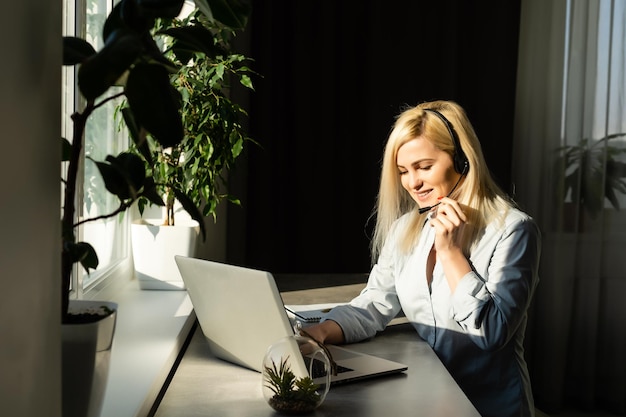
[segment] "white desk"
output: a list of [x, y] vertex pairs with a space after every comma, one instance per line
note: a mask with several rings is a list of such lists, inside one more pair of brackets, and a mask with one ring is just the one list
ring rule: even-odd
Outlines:
[[[431, 349], [406, 322], [391, 326], [371, 341], [350, 345], [352, 349], [373, 354], [407, 364], [409, 368], [405, 373], [336, 386], [332, 386], [323, 404], [311, 415], [317, 417], [371, 417], [420, 415], [432, 417], [476, 417], [480, 416]], [[261, 390], [262, 374], [216, 359], [211, 353], [201, 331], [197, 328], [189, 346], [157, 410], [155, 417], [232, 417], [260, 417], [277, 416], [276, 412], [266, 403]], [[329, 289], [298, 291], [282, 294], [286, 304], [329, 302], [343, 301], [359, 291], [362, 286], [346, 286], [340, 296], [337, 288], [331, 292], [333, 297], [316, 297]]]

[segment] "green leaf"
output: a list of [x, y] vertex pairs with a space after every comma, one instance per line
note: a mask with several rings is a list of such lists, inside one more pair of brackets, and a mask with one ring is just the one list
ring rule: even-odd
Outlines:
[[126, 179], [130, 189], [134, 191], [143, 188], [146, 181], [146, 175], [144, 163], [137, 155], [129, 152], [122, 152], [117, 157], [107, 156], [106, 160], [113, 166], [114, 166], [123, 174]]
[[620, 161], [616, 161], [612, 159], [607, 160], [606, 167], [608, 177], [619, 178], [626, 178], [626, 163]]
[[585, 208], [586, 208], [591, 217], [595, 219], [603, 207], [604, 199], [604, 187], [603, 176], [601, 172], [593, 171], [586, 176], [581, 184]]
[[103, 25], [102, 38], [105, 43], [112, 34], [114, 32], [121, 29], [128, 29], [128, 27], [123, 20], [121, 15], [122, 13], [122, 7], [127, 0], [122, 0], [116, 3], [112, 10], [107, 17]]
[[148, 13], [157, 18], [167, 18], [172, 19], [178, 17], [184, 4], [184, 0], [136, 0], [139, 7], [144, 13]]
[[141, 159], [137, 155], [125, 152], [116, 157], [108, 155], [105, 162], [95, 162], [98, 168], [105, 184], [105, 188], [111, 193], [115, 195], [121, 200], [133, 199], [134, 200], [138, 198], [139, 191], [143, 186], [145, 182], [145, 168]]
[[173, 47], [174, 52], [181, 62], [186, 63], [191, 58], [193, 53], [198, 52], [205, 54], [210, 57], [214, 58], [216, 56], [226, 54], [225, 50], [217, 45], [214, 39], [213, 33], [201, 25], [191, 25], [193, 26], [174, 27], [166, 29], [160, 32], [169, 36], [175, 40]]
[[61, 161], [63, 162], [65, 161], [69, 161], [72, 151], [72, 146], [70, 142], [65, 138], [61, 138], [62, 142], [62, 157]]
[[233, 158], [237, 158], [239, 156], [243, 149], [243, 140], [244, 140], [240, 135], [232, 146], [231, 150]]
[[579, 195], [580, 188], [579, 185], [579, 170], [575, 170], [572, 174], [565, 176], [563, 181], [564, 187], [564, 192], [563, 197], [565, 197], [567, 190], [571, 190], [572, 193], [571, 196], [572, 201], [577, 204], [581, 202], [581, 198]]
[[96, 269], [99, 263], [99, 261], [95, 250], [89, 243], [83, 242], [79, 242], [75, 243], [71, 242], [67, 242], [66, 245], [67, 250], [68, 250], [73, 263], [80, 262], [88, 274], [90, 269]]
[[605, 191], [606, 198], [610, 201], [613, 207], [617, 210], [621, 209], [620, 208], [619, 200], [611, 183], [607, 182], [606, 186]]
[[80, 260], [80, 262], [83, 267], [88, 273], [90, 269], [96, 269], [99, 263], [98, 257], [96, 252], [94, 248], [88, 243], [84, 242], [78, 242], [77, 245], [80, 249], [82, 253]]
[[250, 0], [206, 0], [214, 19], [229, 27], [237, 29], [244, 29], [252, 10], [252, 6]]
[[227, 195], [227, 200], [231, 203], [240, 206], [241, 204], [241, 200], [229, 195], [228, 197]]
[[130, 71], [126, 85], [125, 92], [136, 122], [147, 130], [164, 147], [171, 147], [180, 143], [183, 138], [183, 128], [181, 116], [179, 110], [181, 105], [180, 96], [171, 86], [167, 70], [160, 65], [146, 64], [138, 64]]
[[254, 90], [254, 87], [251, 78], [247, 75], [243, 74], [245, 75], [241, 75], [240, 79], [240, 83], [246, 87], [252, 90]]
[[86, 59], [97, 53], [92, 45], [83, 39], [75, 37], [63, 37], [63, 65], [75, 65], [82, 62]]
[[194, 203], [193, 200], [184, 193], [178, 189], [174, 188], [173, 190], [176, 198], [181, 204], [184, 210], [190, 215], [192, 219], [197, 221], [199, 224], [202, 237], [204, 242], [206, 239], [206, 227], [204, 223], [204, 219], [201, 213]]
[[147, 178], [146, 181], [142, 195], [144, 197], [148, 200], [153, 204], [160, 206], [165, 206], [165, 203], [164, 203], [156, 185], [153, 178]]
[[97, 54], [93, 55], [82, 63], [79, 68], [78, 75], [78, 84], [81, 92], [87, 100], [94, 100], [108, 90], [128, 69], [136, 60], [143, 49], [140, 38], [130, 31], [124, 30], [117, 30], [110, 36], [106, 45]]
[[220, 62], [217, 66], [216, 68], [216, 72], [220, 80], [223, 79], [225, 68], [224, 63]]
[[150, 29], [154, 26], [155, 20], [155, 16], [150, 12], [139, 6], [139, 0], [121, 0], [119, 11], [119, 18], [125, 27], [139, 34], [147, 34]]
[[137, 206], [141, 217], [142, 216], [145, 209], [145, 207], [148, 203], [146, 199], [144, 198], [140, 198], [138, 201]]
[[130, 107], [125, 107], [121, 110], [126, 125], [129, 131], [130, 136], [137, 149], [144, 158], [149, 164], [153, 164], [153, 159], [145, 130], [140, 127], [137, 123]]
[[208, 0], [194, 0], [194, 2], [199, 11], [205, 16], [210, 19], [214, 19], [212, 14], [211, 9], [207, 1]]
[[117, 196], [121, 200], [127, 198], [128, 194], [127, 185], [123, 175], [116, 169], [112, 166], [104, 162], [96, 161], [96, 165], [100, 173], [105, 184], [105, 188], [112, 194]]

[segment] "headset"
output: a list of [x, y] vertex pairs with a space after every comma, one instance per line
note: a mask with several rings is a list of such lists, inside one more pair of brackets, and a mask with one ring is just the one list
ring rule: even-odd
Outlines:
[[[462, 148], [457, 134], [451, 122], [442, 114], [438, 111], [433, 109], [423, 109], [434, 114], [445, 124], [454, 143], [453, 164], [455, 171], [460, 174], [460, 176], [456, 183], [446, 197], [448, 197], [452, 194], [459, 184], [461, 180], [467, 173], [469, 169], [469, 162]], [[426, 213], [440, 204], [440, 202], [434, 205], [423, 207], [418, 210], [420, 214]]]
[[455, 171], [461, 175], [465, 175], [469, 169], [469, 162], [461, 146], [460, 141], [456, 132], [452, 124], [443, 114], [436, 110], [432, 109], [423, 109], [436, 115], [446, 126], [452, 139], [454, 144], [453, 161]]

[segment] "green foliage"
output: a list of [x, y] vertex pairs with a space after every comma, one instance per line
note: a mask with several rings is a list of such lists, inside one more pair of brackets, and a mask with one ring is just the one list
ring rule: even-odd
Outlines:
[[309, 377], [304, 377], [296, 381], [296, 396], [299, 401], [309, 402], [315, 404], [319, 399], [319, 395], [317, 391], [319, 389], [319, 385], [314, 383], [313, 379]]
[[[131, 129], [135, 152], [145, 160], [147, 169], [162, 195], [166, 195], [167, 217], [163, 224], [175, 224], [173, 205], [175, 199], [185, 208], [189, 206], [202, 207], [202, 216], [215, 216], [215, 209], [223, 198], [238, 204], [237, 199], [223, 192], [227, 183], [226, 176], [241, 153], [246, 141], [250, 141], [242, 125], [242, 121], [247, 115], [244, 109], [229, 99], [230, 82], [237, 81], [246, 88], [253, 89], [246, 57], [231, 51], [231, 42], [235, 33], [232, 29], [218, 22], [209, 20], [198, 9], [185, 19], [164, 19], [157, 23], [157, 34], [161, 35], [166, 57], [176, 64], [178, 70], [171, 74], [171, 83], [180, 97], [183, 132], [183, 139], [170, 146], [159, 146], [153, 135], [142, 135], [138, 129]], [[136, 114], [127, 109], [122, 110], [128, 126], [135, 126]], [[141, 199], [139, 207], [141, 212], [147, 203], [146, 199]]]
[[320, 387], [310, 377], [296, 378], [294, 374], [288, 366], [288, 358], [282, 360], [278, 366], [272, 360], [272, 367], [265, 366], [265, 378], [266, 386], [275, 394], [271, 400], [270, 405], [277, 410], [288, 412], [309, 411], [315, 408], [321, 397], [317, 391]]
[[556, 172], [561, 172], [563, 177], [558, 177], [557, 189], [560, 200], [564, 201], [568, 194], [574, 202], [585, 208], [592, 218], [596, 218], [604, 206], [604, 198], [608, 199], [616, 210], [620, 209], [618, 194], [626, 194], [626, 163], [616, 160], [622, 155], [626, 154], [626, 149], [617, 147], [610, 143], [614, 139], [625, 136], [625, 132], [607, 136], [595, 141], [583, 139], [576, 145], [565, 146], [558, 149], [559, 155], [556, 161]]
[[[164, 205], [159, 193], [160, 183], [155, 182], [154, 171], [146, 170], [145, 163], [137, 154], [125, 151], [117, 155], [108, 155], [104, 161], [94, 161], [108, 191], [118, 199], [120, 205], [110, 213], [75, 223], [76, 188], [83, 149], [83, 138], [87, 122], [94, 111], [108, 102], [124, 96], [128, 105], [124, 113], [124, 119], [133, 139], [143, 147], [142, 157], [154, 154], [149, 145], [159, 149], [170, 147], [174, 150], [187, 136], [182, 125], [186, 125], [181, 112], [187, 111], [175, 81], [177, 72], [188, 70], [182, 61], [177, 61], [169, 50], [164, 52], [157, 41], [167, 33], [158, 33], [162, 21], [173, 21], [181, 12], [185, 0], [120, 0], [104, 22], [103, 35], [104, 46], [98, 51], [86, 40], [76, 37], [63, 37], [63, 65], [79, 65], [77, 75], [79, 90], [86, 102], [83, 109], [73, 114], [74, 130], [72, 141], [62, 139], [62, 160], [66, 171], [64, 178], [64, 199], [62, 207], [62, 320], [66, 322], [73, 263], [80, 262], [87, 270], [98, 267], [98, 260], [94, 249], [89, 243], [76, 241], [74, 229], [82, 223], [112, 217], [122, 213], [138, 200]], [[215, 25], [223, 24], [238, 28], [245, 26], [250, 10], [247, 0], [194, 0], [198, 10], [198, 18], [213, 19]], [[199, 222], [202, 235], [206, 235], [203, 216], [188, 188], [175, 189], [175, 195], [192, 218]], [[216, 111], [214, 119], [226, 116], [226, 121], [219, 127], [237, 144], [231, 148], [240, 153], [239, 134], [244, 135], [231, 115], [239, 111]], [[207, 54], [202, 48], [213, 35], [204, 31], [204, 42], [195, 42], [196, 36], [188, 37], [188, 42], [181, 42], [188, 57], [196, 57], [198, 53]], [[195, 33], [195, 22], [184, 20], [176, 29], [182, 33]], [[228, 167], [228, 161], [216, 160], [216, 167]], [[235, 72], [241, 71], [241, 80], [245, 78], [246, 67], [240, 66]], [[221, 148], [229, 145], [218, 143], [210, 146]], [[212, 77], [217, 85], [220, 77]], [[194, 158], [186, 156], [188, 162]]]

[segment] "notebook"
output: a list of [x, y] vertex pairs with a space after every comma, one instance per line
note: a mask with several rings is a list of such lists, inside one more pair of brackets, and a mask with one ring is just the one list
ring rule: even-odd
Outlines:
[[[213, 354], [223, 360], [260, 372], [262, 371], [263, 359], [269, 346], [286, 337], [295, 334], [272, 274], [268, 272], [221, 263], [176, 255], [175, 259], [196, 314], [201, 329]], [[342, 371], [332, 377], [332, 384], [397, 373], [407, 370], [406, 365], [378, 357], [357, 352], [345, 347], [328, 345], [334, 360]]]

